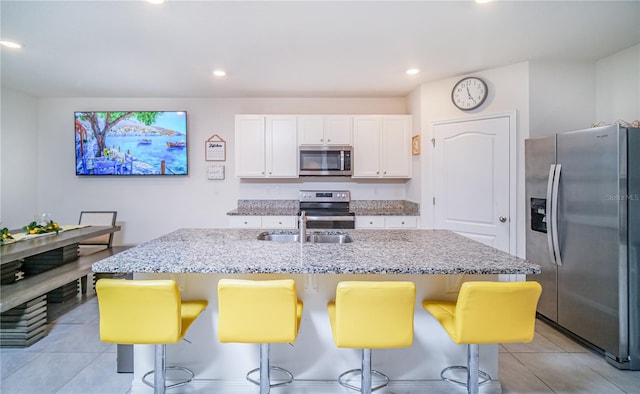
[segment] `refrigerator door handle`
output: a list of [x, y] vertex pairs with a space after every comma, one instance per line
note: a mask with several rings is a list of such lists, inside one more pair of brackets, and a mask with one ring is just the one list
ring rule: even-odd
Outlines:
[[549, 254], [552, 264], [557, 265], [553, 244], [553, 233], [555, 229], [554, 224], [552, 220], [553, 205], [552, 203], [553, 193], [554, 177], [556, 165], [551, 163], [549, 171], [547, 187], [547, 204], [546, 208], [547, 212], [547, 242], [548, 246]]
[[552, 198], [552, 205], [551, 218], [553, 230], [552, 233], [553, 242], [553, 246], [556, 264], [561, 267], [562, 262], [559, 245], [558, 226], [558, 195], [559, 185], [561, 170], [561, 165], [557, 163], [554, 176]]

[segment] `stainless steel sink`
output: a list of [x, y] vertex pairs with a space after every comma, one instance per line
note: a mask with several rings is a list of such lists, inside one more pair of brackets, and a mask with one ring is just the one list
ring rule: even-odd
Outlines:
[[354, 242], [351, 236], [347, 234], [308, 234], [307, 237], [307, 243], [348, 243]]
[[[306, 238], [306, 242], [311, 243], [349, 243], [353, 242], [353, 238], [349, 234], [343, 233], [334, 233], [330, 234], [318, 233], [309, 233]], [[286, 242], [299, 242], [300, 240], [299, 234], [287, 233], [277, 233], [263, 232], [258, 235], [257, 239], [263, 241]]]
[[259, 234], [257, 239], [264, 241], [287, 242], [299, 242], [300, 238], [298, 234], [290, 234], [276, 233], [272, 234], [267, 232], [262, 232], [264, 233]]

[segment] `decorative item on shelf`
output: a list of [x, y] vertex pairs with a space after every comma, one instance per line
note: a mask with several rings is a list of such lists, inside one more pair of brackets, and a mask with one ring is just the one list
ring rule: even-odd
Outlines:
[[217, 134], [215, 134], [205, 141], [205, 161], [226, 161], [226, 141]]
[[421, 149], [421, 138], [419, 134], [417, 135], [412, 137], [412, 155], [420, 155]]
[[0, 230], [1, 237], [0, 235], [0, 244], [4, 244], [4, 243], [14, 239], [13, 235], [9, 232], [8, 228], [5, 227]]

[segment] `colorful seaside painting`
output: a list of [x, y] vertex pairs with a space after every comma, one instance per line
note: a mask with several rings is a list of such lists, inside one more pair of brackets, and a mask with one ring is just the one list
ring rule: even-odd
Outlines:
[[75, 112], [75, 129], [76, 175], [188, 175], [187, 129], [186, 111], [138, 111], [136, 112]]

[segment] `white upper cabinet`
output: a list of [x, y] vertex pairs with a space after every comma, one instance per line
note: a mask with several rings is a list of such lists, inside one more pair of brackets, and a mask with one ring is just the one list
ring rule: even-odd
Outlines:
[[381, 169], [384, 177], [405, 178], [411, 178], [411, 116], [382, 116], [382, 144], [381, 149], [382, 165]]
[[354, 116], [353, 121], [353, 178], [411, 178], [411, 115], [382, 115], [380, 116]]
[[287, 115], [271, 116], [266, 116], [266, 176], [269, 177], [281, 178], [298, 177], [298, 151], [297, 128], [297, 121], [296, 116]]
[[375, 178], [380, 177], [380, 154], [382, 122], [380, 116], [355, 116], [354, 121], [353, 140], [354, 140], [352, 156], [353, 160], [352, 168], [353, 172], [352, 177]]
[[298, 116], [298, 135], [300, 145], [352, 145], [352, 117], [344, 115], [306, 115], [304, 116]]
[[237, 115], [235, 121], [235, 172], [237, 177], [258, 178], [298, 178], [298, 170], [297, 119], [292, 115]]
[[235, 119], [235, 173], [237, 177], [254, 177], [258, 178], [265, 177], [265, 117], [261, 115], [238, 115]]

